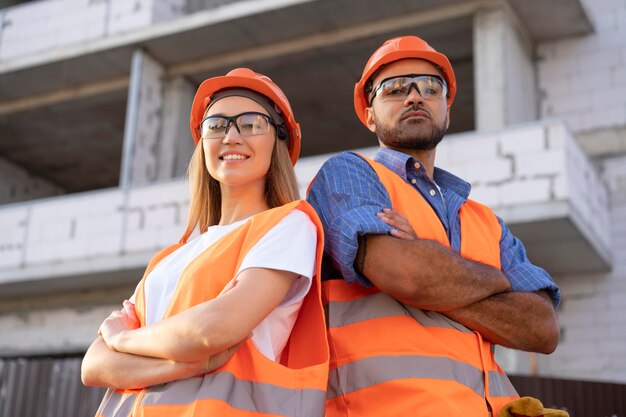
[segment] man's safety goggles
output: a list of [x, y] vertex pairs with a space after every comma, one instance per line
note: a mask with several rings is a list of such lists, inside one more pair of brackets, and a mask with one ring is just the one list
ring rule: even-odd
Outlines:
[[447, 86], [444, 80], [440, 76], [428, 74], [424, 75], [420, 74], [410, 74], [408, 75], [394, 76], [381, 81], [372, 91], [370, 95], [370, 106], [377, 95], [383, 101], [400, 101], [405, 99], [408, 95], [413, 85], [419, 94], [423, 99], [440, 98], [445, 98], [447, 94]]
[[233, 123], [239, 134], [243, 137], [266, 134], [270, 132], [270, 126], [275, 126], [275, 122], [267, 115], [257, 112], [245, 112], [240, 114], [228, 117], [228, 116], [215, 115], [209, 116], [202, 120], [200, 127], [200, 134], [203, 139], [221, 139], [226, 136], [230, 128]]

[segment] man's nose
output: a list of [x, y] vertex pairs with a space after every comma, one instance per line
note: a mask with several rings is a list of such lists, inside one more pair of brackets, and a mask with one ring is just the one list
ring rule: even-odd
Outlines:
[[418, 88], [416, 83], [411, 83], [408, 89], [408, 91], [405, 97], [404, 104], [408, 106], [416, 103], [420, 103], [423, 102], [423, 99], [419, 92]]

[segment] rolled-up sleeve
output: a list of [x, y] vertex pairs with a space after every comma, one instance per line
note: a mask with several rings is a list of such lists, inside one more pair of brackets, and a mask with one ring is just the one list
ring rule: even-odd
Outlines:
[[355, 281], [367, 286], [371, 285], [370, 281], [354, 269], [354, 262], [357, 254], [359, 236], [369, 234], [388, 234], [391, 228], [377, 217], [377, 213], [391, 206], [390, 198], [377, 176], [369, 164], [355, 154], [346, 152], [330, 158], [321, 168], [310, 187], [307, 197], [308, 202], [315, 208], [323, 224], [325, 235], [325, 251], [330, 257], [346, 282], [350, 283]]
[[509, 229], [499, 217], [498, 219], [502, 228], [502, 234], [500, 242], [501, 262], [502, 271], [510, 282], [513, 291], [528, 292], [543, 290], [549, 294], [555, 307], [559, 306], [560, 300], [560, 292], [558, 287], [548, 273], [543, 269], [531, 263], [528, 258], [523, 243], [512, 234]]

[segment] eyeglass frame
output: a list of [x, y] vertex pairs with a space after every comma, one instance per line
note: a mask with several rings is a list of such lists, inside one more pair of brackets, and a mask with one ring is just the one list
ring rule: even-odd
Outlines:
[[273, 126], [278, 132], [278, 126], [272, 117], [266, 114], [260, 112], [252, 111], [247, 111], [231, 116], [226, 116], [219, 114], [210, 115], [202, 119], [199, 125], [199, 130], [200, 136], [203, 140], [205, 138], [202, 134], [202, 124], [210, 118], [215, 117], [219, 117], [227, 121], [226, 128], [224, 135], [220, 137], [208, 138], [206, 139], [214, 140], [223, 139], [227, 135], [230, 130], [231, 125], [234, 125], [237, 131], [240, 136], [245, 137], [256, 136], [261, 134], [246, 135], [242, 135], [237, 122], [237, 119], [243, 115], [250, 114], [261, 116], [265, 118], [269, 124]]
[[[389, 77], [384, 79], [374, 88], [370, 86], [369, 96], [369, 106], [372, 106], [373, 101], [377, 94], [377, 93], [385, 82], [396, 78], [405, 78], [428, 77], [432, 77], [439, 80], [444, 88], [446, 93], [441, 97], [447, 97], [449, 92], [447, 84], [445, 80], [442, 76], [435, 74], [405, 74], [403, 75], [398, 75]], [[423, 97], [416, 82], [411, 82], [407, 91], [405, 98], [409, 95], [412, 87], [414, 86], [419, 95], [423, 98]]]

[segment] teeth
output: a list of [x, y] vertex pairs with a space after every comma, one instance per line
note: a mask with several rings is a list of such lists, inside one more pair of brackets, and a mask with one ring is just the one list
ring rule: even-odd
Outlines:
[[243, 155], [237, 154], [226, 154], [228, 155], [223, 155], [222, 158], [224, 160], [243, 160], [248, 158], [248, 157]]

